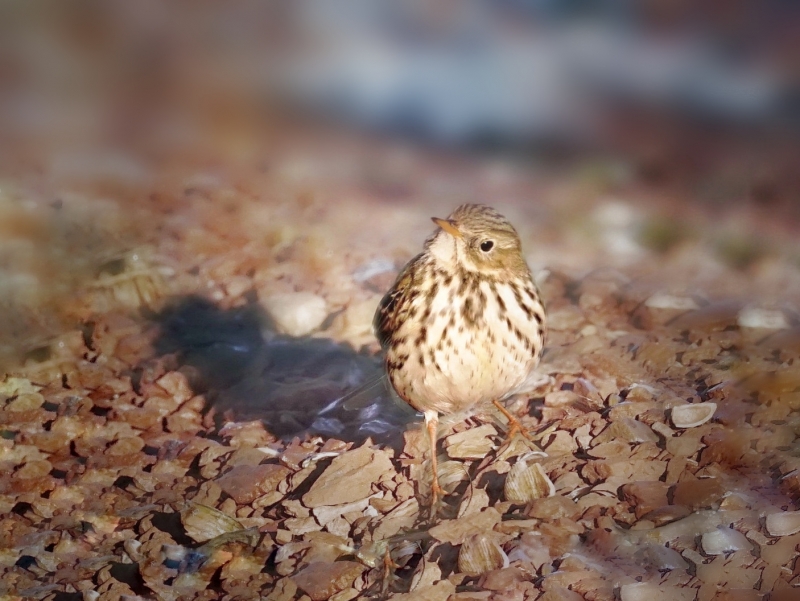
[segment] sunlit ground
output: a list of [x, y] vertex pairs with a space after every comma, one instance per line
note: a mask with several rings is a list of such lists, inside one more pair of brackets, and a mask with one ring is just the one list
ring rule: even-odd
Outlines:
[[[799, 532], [800, 280], [797, 137], [785, 120], [705, 119], [666, 109], [615, 105], [598, 121], [587, 115], [588, 140], [532, 128], [524, 138], [447, 135], [349, 122], [337, 112], [306, 113], [252, 69], [283, 47], [283, 11], [246, 10], [189, 12], [182, 27], [153, 7], [100, 9], [88, 2], [83, 11], [8, 9], [23, 29], [5, 19], [0, 198], [0, 359], [7, 375], [0, 387], [0, 593], [11, 599], [203, 598], [346, 599], [383, 595], [396, 599], [753, 599], [788, 600], [800, 584], [796, 559]], [[414, 414], [395, 404], [383, 384], [370, 321], [379, 298], [433, 228], [429, 220], [465, 202], [491, 203], [514, 222], [548, 305], [550, 333], [542, 371], [549, 383], [507, 404], [536, 435], [542, 454], [520, 439], [503, 446], [504, 420], [487, 409], [451, 420], [440, 433], [440, 476], [449, 494], [431, 517], [426, 445]]]

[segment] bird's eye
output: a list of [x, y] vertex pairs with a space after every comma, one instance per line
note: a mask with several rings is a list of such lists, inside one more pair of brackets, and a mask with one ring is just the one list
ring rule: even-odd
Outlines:
[[485, 252], [489, 252], [494, 246], [494, 242], [491, 240], [484, 240], [480, 245], [480, 247], [481, 251]]

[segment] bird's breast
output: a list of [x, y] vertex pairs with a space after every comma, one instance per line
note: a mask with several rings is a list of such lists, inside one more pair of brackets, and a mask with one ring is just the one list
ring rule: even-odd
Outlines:
[[387, 353], [387, 365], [390, 379], [398, 393], [418, 410], [434, 409], [442, 413], [458, 411], [479, 403], [503, 398], [513, 392], [525, 379], [538, 362], [543, 342], [543, 309], [531, 281], [505, 282], [467, 275], [439, 277], [438, 282], [416, 295], [406, 320], [398, 327]]

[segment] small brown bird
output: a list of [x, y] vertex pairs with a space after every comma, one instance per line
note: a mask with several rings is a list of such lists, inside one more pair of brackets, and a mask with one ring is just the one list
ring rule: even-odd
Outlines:
[[384, 351], [387, 375], [398, 395], [417, 410], [423, 412], [431, 444], [433, 478], [432, 491], [434, 505], [443, 492], [438, 481], [436, 458], [436, 436], [439, 414], [456, 413], [482, 403], [493, 402], [510, 420], [512, 431], [521, 427], [499, 402], [517, 391], [540, 360], [546, 331], [544, 306], [522, 253], [518, 234], [506, 218], [491, 207], [466, 203], [458, 208], [446, 219], [432, 218], [439, 228], [426, 240], [423, 251], [404, 267], [391, 289], [383, 298], [374, 317], [374, 329]]

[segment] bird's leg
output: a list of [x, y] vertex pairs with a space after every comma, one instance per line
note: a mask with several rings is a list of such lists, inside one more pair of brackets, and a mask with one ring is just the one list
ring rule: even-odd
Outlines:
[[436, 411], [425, 411], [424, 414], [426, 427], [429, 435], [431, 455], [432, 479], [431, 491], [432, 495], [431, 506], [435, 507], [440, 498], [445, 494], [439, 483], [438, 476], [437, 453], [436, 448], [437, 444], [438, 414]]
[[521, 433], [526, 438], [530, 439], [530, 436], [526, 428], [522, 425], [518, 419], [514, 416], [497, 400], [493, 400], [492, 402], [495, 407], [507, 418], [509, 426], [506, 436], [506, 440], [510, 441], [517, 432]]

